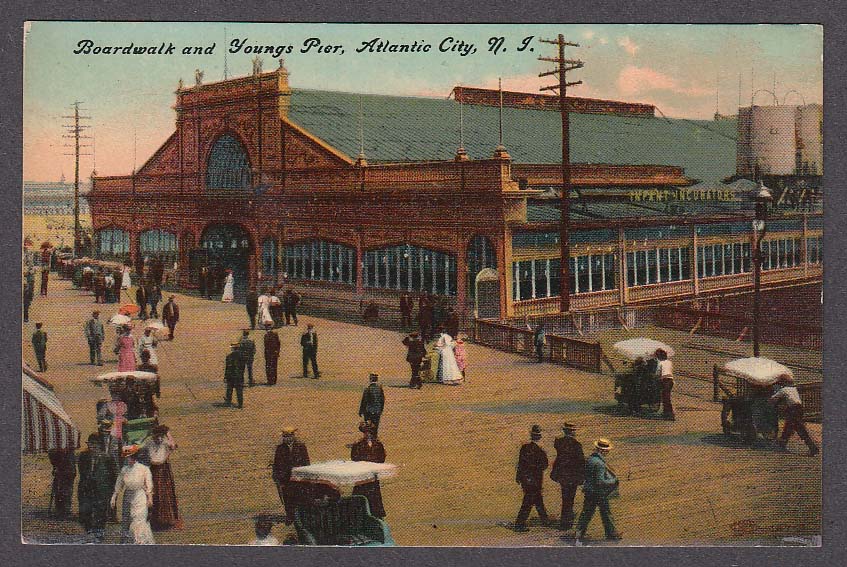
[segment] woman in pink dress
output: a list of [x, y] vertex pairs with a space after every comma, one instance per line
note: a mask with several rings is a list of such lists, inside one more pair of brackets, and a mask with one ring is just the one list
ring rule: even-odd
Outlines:
[[133, 338], [129, 327], [124, 327], [123, 332], [118, 339], [116, 347], [116, 352], [118, 355], [118, 371], [132, 371], [136, 370], [135, 342]]
[[454, 354], [456, 361], [458, 367], [461, 372], [463, 378], [465, 378], [465, 371], [467, 363], [467, 359], [464, 340], [460, 337], [455, 343], [454, 348]]
[[107, 405], [108, 411], [112, 416], [112, 423], [111, 435], [122, 442], [122, 429], [123, 425], [126, 420], [127, 404], [121, 399], [119, 387], [110, 387], [111, 400]]

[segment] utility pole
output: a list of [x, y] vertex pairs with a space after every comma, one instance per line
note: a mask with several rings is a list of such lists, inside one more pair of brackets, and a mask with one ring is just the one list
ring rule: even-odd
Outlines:
[[[73, 124], [64, 125], [67, 133], [62, 138], [73, 138], [74, 153], [65, 155], [73, 155], [75, 159], [74, 178], [74, 239], [73, 254], [75, 258], [80, 255], [81, 247], [81, 229], [79, 213], [79, 168], [80, 156], [92, 154], [80, 153], [80, 149], [90, 147], [89, 145], [80, 143], [80, 139], [87, 139], [91, 137], [81, 135], [83, 130], [91, 126], [79, 124], [81, 120], [90, 120], [91, 116], [80, 116], [80, 101], [76, 101], [72, 104], [75, 113], [71, 116], [63, 116], [63, 118], [73, 119]], [[64, 147], [71, 147], [68, 143]]]
[[561, 252], [560, 269], [560, 311], [564, 313], [569, 312], [570, 306], [569, 298], [570, 294], [569, 215], [569, 197], [571, 186], [571, 173], [569, 151], [569, 112], [567, 107], [566, 94], [567, 87], [581, 84], [583, 81], [567, 82], [566, 73], [584, 67], [584, 61], [565, 59], [565, 46], [580, 47], [577, 43], [567, 42], [561, 33], [555, 40], [539, 39], [543, 43], [556, 45], [558, 49], [558, 56], [553, 58], [539, 56], [538, 60], [556, 63], [557, 69], [540, 73], [539, 77], [557, 75], [559, 79], [559, 84], [542, 87], [540, 91], [554, 90], [558, 91], [559, 107], [562, 125], [562, 156], [561, 171], [562, 177], [561, 200], [560, 245]]

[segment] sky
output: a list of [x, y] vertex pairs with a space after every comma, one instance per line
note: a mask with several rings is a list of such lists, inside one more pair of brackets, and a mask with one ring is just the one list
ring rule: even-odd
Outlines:
[[[823, 30], [817, 25], [632, 25], [617, 24], [531, 25], [495, 24], [478, 25], [181, 23], [31, 22], [24, 27], [24, 180], [46, 181], [73, 177], [74, 160], [63, 136], [74, 101], [81, 101], [94, 147], [81, 158], [80, 177], [87, 179], [96, 165], [97, 175], [125, 175], [143, 164], [175, 129], [174, 93], [181, 78], [187, 86], [194, 83], [194, 69], [202, 69], [205, 83], [223, 80], [225, 61], [230, 77], [250, 74], [254, 53], [245, 53], [247, 46], [292, 46], [292, 52], [284, 55], [292, 87], [405, 96], [447, 97], [454, 85], [496, 88], [500, 77], [504, 90], [536, 92], [556, 77], [538, 78], [538, 74], [553, 67], [537, 56], [555, 56], [555, 47], [538, 41], [559, 34], [581, 46], [567, 49], [566, 57], [583, 60], [584, 67], [569, 74], [568, 80], [584, 82], [568, 90], [569, 95], [654, 104], [664, 116], [710, 119], [715, 111], [734, 115], [739, 103], [747, 107], [754, 92], [756, 104], [772, 104], [774, 89], [779, 104], [822, 103], [823, 80]], [[158, 46], [173, 44], [174, 53], [141, 55], [74, 53], [82, 45], [93, 47]], [[429, 45], [429, 51], [409, 53], [356, 52], [375, 37], [396, 44]], [[308, 38], [318, 38], [322, 51], [301, 52]], [[262, 54], [265, 71], [278, 67], [273, 54]], [[185, 47], [212, 50], [211, 54], [181, 54]], [[496, 53], [491, 38], [504, 38]], [[242, 46], [239, 52], [231, 53], [233, 40]], [[531, 36], [524, 50], [519, 50], [524, 39]]]

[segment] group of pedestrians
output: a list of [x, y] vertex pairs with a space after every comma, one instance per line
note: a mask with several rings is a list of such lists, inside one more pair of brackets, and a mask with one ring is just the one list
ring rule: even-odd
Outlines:
[[278, 328], [285, 325], [298, 325], [298, 319], [297, 310], [302, 300], [302, 296], [293, 289], [288, 289], [283, 293], [281, 299], [273, 288], [266, 288], [260, 296], [252, 285], [248, 290], [245, 303], [247, 314], [251, 329], [256, 329], [257, 325], [261, 328]]
[[[250, 336], [251, 330], [245, 329], [238, 341], [230, 344], [231, 351], [226, 357], [224, 369], [224, 381], [226, 385], [226, 390], [224, 402], [224, 406], [232, 406], [233, 391], [236, 397], [238, 409], [243, 407], [243, 391], [246, 373], [248, 387], [253, 387], [256, 383], [254, 377], [253, 368], [256, 352], [256, 343]], [[266, 384], [272, 386], [276, 384], [278, 379], [278, 365], [281, 348], [281, 342], [278, 332], [271, 327], [267, 327], [263, 336], [263, 347], [265, 364]], [[312, 370], [312, 378], [316, 379], [321, 376], [317, 366], [318, 337], [313, 324], [309, 323], [300, 338], [300, 344], [302, 352], [302, 371], [304, 379], [309, 377], [308, 368], [310, 363]]]
[[[610, 540], [620, 540], [622, 535], [616, 530], [612, 517], [609, 500], [617, 494], [618, 478], [605, 461], [613, 446], [608, 439], [598, 439], [594, 444], [594, 451], [586, 461], [582, 446], [576, 438], [576, 425], [566, 422], [563, 426], [563, 435], [555, 440], [556, 457], [549, 478], [561, 485], [562, 507], [559, 529], [569, 532], [574, 526], [575, 515], [573, 509], [577, 489], [582, 485], [584, 497], [582, 510], [573, 535], [577, 541], [583, 540], [588, 526], [595, 512], [599, 508], [606, 538]], [[547, 454], [539, 443], [542, 437], [541, 427], [533, 425], [530, 432], [530, 442], [521, 446], [516, 471], [516, 481], [522, 488], [523, 500], [514, 525], [516, 531], [527, 531], [527, 521], [533, 506], [544, 525], [553, 525], [544, 505], [542, 491], [544, 473], [549, 465]]]

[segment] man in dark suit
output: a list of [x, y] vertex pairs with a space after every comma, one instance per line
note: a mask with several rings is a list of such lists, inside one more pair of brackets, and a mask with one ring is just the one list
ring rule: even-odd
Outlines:
[[419, 337], [419, 332], [413, 332], [402, 340], [403, 344], [408, 348], [406, 359], [409, 363], [411, 368], [411, 377], [409, 387], [414, 388], [421, 389], [422, 385], [420, 374], [420, 370], [421, 364], [426, 355], [426, 350], [422, 340]]
[[245, 305], [249, 321], [250, 321], [250, 330], [255, 329], [258, 309], [258, 295], [255, 289], [255, 287], [251, 286], [246, 294]]
[[294, 325], [298, 326], [297, 308], [301, 300], [301, 296], [297, 292], [292, 289], [290, 289], [285, 292], [283, 303], [284, 307], [286, 325], [291, 324], [292, 319]]
[[363, 420], [372, 424], [374, 437], [378, 432], [380, 419], [384, 409], [385, 399], [383, 388], [378, 382], [379, 375], [375, 373], [370, 373], [369, 378], [370, 383], [364, 390], [362, 396], [358, 415], [362, 417]]
[[175, 296], [170, 296], [168, 301], [163, 308], [162, 313], [162, 320], [169, 330], [169, 340], [173, 340], [175, 327], [179, 319], [179, 306], [174, 302]]
[[308, 324], [306, 332], [301, 337], [300, 343], [302, 348], [303, 377], [308, 379], [308, 363], [311, 361], [314, 376], [314, 380], [320, 377], [316, 360], [318, 345], [318, 338], [314, 330], [313, 324]]
[[531, 441], [523, 445], [520, 450], [516, 473], [516, 482], [521, 485], [524, 494], [522, 504], [514, 525], [515, 531], [528, 531], [526, 523], [533, 505], [535, 507], [543, 524], [549, 524], [549, 518], [543, 502], [542, 487], [543, 473], [547, 468], [549, 463], [546, 453], [537, 443], [541, 438], [541, 428], [537, 425], [533, 425], [530, 433]]
[[143, 280], [138, 282], [138, 287], [136, 291], [136, 301], [140, 309], [139, 316], [142, 320], [146, 320], [148, 318], [147, 313], [147, 307], [148, 303], [147, 298], [147, 291], [145, 287], [145, 283]]
[[280, 499], [285, 509], [287, 518], [285, 523], [290, 524], [294, 521], [294, 513], [297, 503], [297, 483], [290, 480], [292, 469], [296, 467], [309, 465], [310, 461], [307, 449], [304, 443], [295, 436], [296, 429], [292, 427], [284, 427], [280, 444], [276, 447], [272, 473], [272, 477], [277, 487]]
[[254, 386], [253, 374], [252, 370], [256, 348], [254, 341], [250, 339], [248, 330], [244, 330], [239, 343], [240, 344], [239, 351], [241, 355], [242, 363], [247, 371], [248, 381], [248, 386], [250, 387]]
[[32, 344], [38, 364], [38, 368], [39, 372], [44, 372], [47, 370], [46, 355], [47, 340], [48, 340], [46, 332], [42, 330], [43, 323], [39, 322], [35, 324], [36, 330], [32, 336]]
[[403, 293], [400, 298], [401, 327], [406, 328], [411, 327], [411, 318], [413, 307], [413, 301], [411, 297], [408, 293]]
[[200, 268], [199, 279], [199, 288], [200, 296], [211, 300], [211, 291], [210, 272], [208, 266], [205, 265]]
[[235, 390], [239, 408], [243, 407], [244, 366], [240, 352], [240, 347], [241, 343], [232, 343], [231, 346], [232, 351], [227, 355], [225, 363], [225, 380], [226, 384], [225, 405], [232, 406], [232, 396], [233, 390]]
[[281, 344], [277, 332], [271, 329], [266, 332], [264, 336], [264, 350], [266, 373], [267, 385], [275, 385], [277, 381], [277, 367]]
[[554, 443], [556, 451], [556, 458], [553, 464], [550, 475], [551, 480], [560, 484], [562, 493], [562, 508], [560, 529], [566, 531], [572, 528], [575, 517], [573, 510], [574, 499], [578, 486], [583, 483], [585, 475], [585, 456], [581, 445], [575, 438], [575, 425], [566, 422], [563, 426], [563, 436], [556, 439]]
[[33, 286], [29, 283], [25, 283], [23, 293], [23, 322], [29, 322], [29, 312], [30, 306], [33, 300]]

